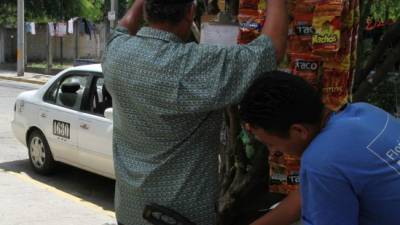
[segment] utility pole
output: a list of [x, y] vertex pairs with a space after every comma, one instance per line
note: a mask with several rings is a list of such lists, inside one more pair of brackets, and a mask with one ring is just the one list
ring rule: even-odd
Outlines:
[[[47, 45], [46, 43], [47, 51], [47, 74], [51, 74], [53, 61], [53, 53], [52, 49], [53, 49], [52, 41], [52, 37], [50, 33], [50, 28], [48, 24], [47, 27], [47, 41], [46, 39]], [[50, 25], [54, 28], [53, 24]]]
[[117, 16], [118, 12], [118, 0], [111, 0], [111, 4], [110, 11], [108, 17], [109, 21], [110, 19], [111, 28], [114, 29], [116, 27], [118, 15]]
[[17, 75], [19, 76], [23, 76], [24, 74], [25, 68], [25, 32], [24, 25], [25, 27], [24, 8], [24, 0], [18, 0], [17, 7], [17, 35]]

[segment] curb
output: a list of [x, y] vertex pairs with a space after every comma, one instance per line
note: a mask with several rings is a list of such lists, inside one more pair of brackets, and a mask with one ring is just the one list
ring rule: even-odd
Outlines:
[[42, 85], [46, 83], [48, 81], [44, 81], [29, 79], [16, 77], [12, 77], [0, 76], [0, 80], [9, 80], [13, 81], [29, 83], [33, 84], [37, 84]]

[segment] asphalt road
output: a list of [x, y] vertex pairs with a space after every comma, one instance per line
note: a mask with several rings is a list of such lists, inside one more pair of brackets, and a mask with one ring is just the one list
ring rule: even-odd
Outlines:
[[114, 181], [88, 172], [65, 165], [60, 165], [55, 174], [47, 177], [35, 174], [30, 167], [28, 159], [27, 149], [15, 139], [11, 130], [10, 123], [12, 119], [14, 103], [16, 96], [23, 91], [31, 90], [39, 88], [41, 86], [30, 84], [10, 81], [0, 80], [0, 204], [0, 225], [7, 225], [87, 225], [112, 225], [116, 224], [113, 209]]

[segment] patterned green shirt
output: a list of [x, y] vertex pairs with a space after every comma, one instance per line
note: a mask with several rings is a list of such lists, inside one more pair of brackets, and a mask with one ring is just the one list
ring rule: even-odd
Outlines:
[[276, 68], [275, 55], [271, 40], [263, 35], [248, 45], [224, 47], [183, 42], [174, 34], [144, 26], [135, 36], [129, 35], [126, 29], [118, 28], [111, 35], [102, 64], [106, 85], [113, 98], [114, 119], [113, 152], [116, 176], [116, 190], [115, 203], [117, 220], [125, 225], [136, 225], [149, 224], [142, 219], [143, 207], [152, 202], [172, 208], [199, 225], [214, 225], [216, 220], [215, 206], [218, 189], [218, 163], [217, 150], [222, 122], [222, 109], [228, 105], [238, 103], [246, 89], [259, 74]]

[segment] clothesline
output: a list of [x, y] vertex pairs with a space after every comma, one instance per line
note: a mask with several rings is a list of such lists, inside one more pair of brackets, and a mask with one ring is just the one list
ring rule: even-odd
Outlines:
[[[84, 33], [90, 36], [90, 40], [95, 33], [96, 27], [96, 25], [95, 24], [88, 20], [83, 18], [75, 17], [76, 18], [72, 18], [66, 22], [48, 22], [47, 25], [49, 29], [50, 35], [51, 36], [62, 37], [70, 34], [74, 34], [74, 32]], [[25, 29], [26, 33], [30, 33], [33, 35], [37, 34], [36, 33], [36, 26], [35, 22], [26, 22], [25, 25]], [[75, 26], [73, 24], [78, 23], [77, 30], [75, 30]]]

